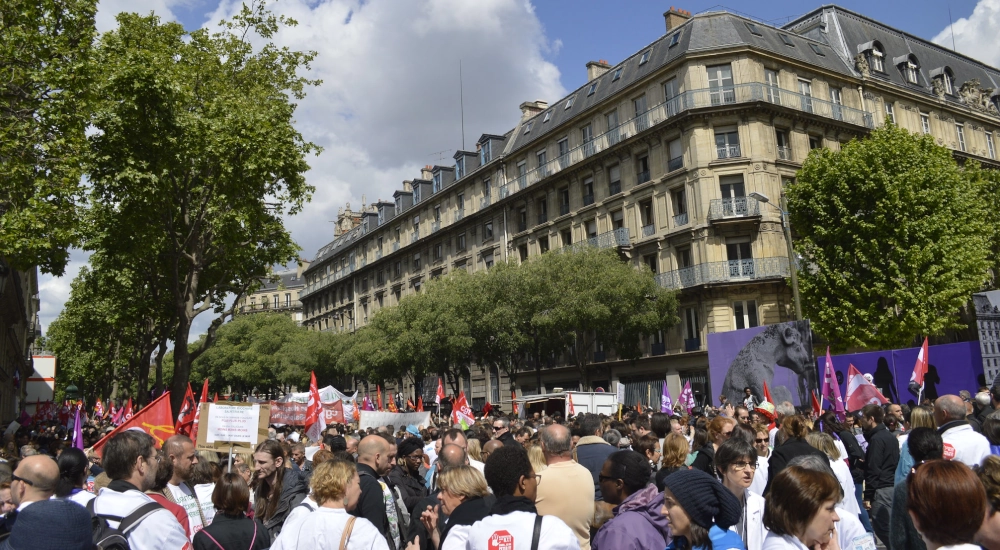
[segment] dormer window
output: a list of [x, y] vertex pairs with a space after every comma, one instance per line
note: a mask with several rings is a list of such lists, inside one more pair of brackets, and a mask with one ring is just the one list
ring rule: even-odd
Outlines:
[[524, 134], [529, 134], [531, 130], [533, 125], [533, 121], [529, 121], [525, 126]]
[[915, 56], [911, 54], [902, 58], [893, 59], [900, 68], [907, 82], [913, 84], [918, 84], [919, 80], [919, 65]]
[[594, 94], [598, 85], [599, 84], [595, 81], [589, 87], [587, 95], [590, 96]]
[[883, 73], [885, 72], [884, 65], [885, 51], [881, 44], [877, 41], [873, 41], [860, 45], [858, 49], [859, 53], [864, 54], [872, 71]]
[[491, 144], [490, 140], [486, 140], [481, 144], [480, 149], [480, 161], [481, 165], [485, 165], [490, 162], [492, 157], [491, 152]]
[[432, 194], [440, 191], [442, 187], [442, 177], [440, 172], [434, 174], [432, 181]]
[[465, 159], [464, 156], [460, 156], [456, 161], [455, 168], [455, 173], [456, 179], [461, 179], [464, 175], [465, 171], [464, 164]]
[[569, 109], [572, 107], [575, 100], [575, 95], [569, 97], [566, 102], [564, 110], [565, 109]]
[[640, 59], [639, 64], [640, 65], [647, 63], [651, 55], [651, 50], [647, 50], [647, 51], [643, 53]]
[[779, 36], [783, 43], [787, 46], [794, 47], [794, 44], [790, 39], [788, 35], [779, 32]]
[[932, 80], [934, 82], [935, 92], [942, 91], [947, 95], [954, 95], [954, 76], [952, 70], [947, 65], [930, 71], [929, 76]]
[[419, 203], [421, 199], [420, 192], [420, 188], [419, 184], [413, 186], [413, 203], [415, 204]]
[[396, 197], [395, 200], [395, 214], [398, 215], [401, 213], [402, 209], [402, 198], [400, 197]]
[[551, 118], [552, 111], [550, 109], [548, 112], [547, 110], [543, 118], [543, 124], [548, 122]]
[[820, 56], [825, 56], [825, 55], [821, 49], [817, 44], [811, 43], [809, 45], [814, 52], [816, 54]]
[[612, 80], [613, 82], [619, 80], [622, 74], [623, 68], [619, 68], [615, 70]]
[[383, 224], [385, 220], [385, 208], [381, 206], [378, 210], [378, 219], [379, 225]]
[[757, 25], [751, 22], [745, 22], [746, 25], [749, 31], [754, 35], [758, 36], [762, 36], [762, 34]]
[[682, 32], [678, 32], [671, 36], [668, 48], [671, 48], [675, 46], [679, 43], [679, 39]]

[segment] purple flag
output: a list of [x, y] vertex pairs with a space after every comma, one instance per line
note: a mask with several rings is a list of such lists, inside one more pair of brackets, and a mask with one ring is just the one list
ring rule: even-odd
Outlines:
[[671, 397], [666, 381], [663, 381], [661, 396], [661, 412], [666, 413], [672, 414], [672, 402]]
[[834, 370], [829, 348], [828, 346], [826, 357], [826, 362], [824, 370], [824, 376], [821, 395], [834, 404], [835, 415], [839, 421], [845, 421], [845, 409], [839, 385], [836, 378], [836, 374]]
[[692, 410], [696, 405], [695, 401], [693, 397], [693, 392], [690, 385], [690, 381], [686, 381], [678, 400], [685, 408], [688, 414], [690, 414]]
[[81, 451], [85, 450], [85, 446], [82, 431], [82, 427], [80, 411], [80, 407], [78, 405], [76, 409], [72, 446], [81, 450]]

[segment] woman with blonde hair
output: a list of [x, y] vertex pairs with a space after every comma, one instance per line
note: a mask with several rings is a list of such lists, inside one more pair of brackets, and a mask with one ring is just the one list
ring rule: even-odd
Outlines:
[[714, 455], [717, 450], [731, 435], [737, 422], [732, 418], [723, 416], [716, 416], [708, 425], [709, 442], [701, 448], [697, 450], [695, 459], [691, 465], [692, 469], [696, 469], [701, 470], [717, 478], [717, 475], [714, 464]]
[[474, 437], [470, 437], [467, 441], [468, 448], [467, 449], [467, 453], [469, 458], [483, 463], [481, 452], [481, 445], [480, 440]]
[[656, 472], [655, 481], [658, 490], [662, 491], [664, 486], [664, 479], [669, 475], [686, 468], [686, 462], [689, 451], [689, 445], [686, 438], [680, 434], [672, 432], [668, 434], [664, 440], [662, 449], [661, 468]]
[[535, 472], [540, 473], [548, 467], [542, 450], [540, 445], [536, 443], [530, 446], [527, 450], [529, 460], [531, 463]]
[[853, 478], [849, 467], [841, 455], [841, 451], [837, 446], [832, 436], [823, 432], [810, 432], [806, 438], [808, 443], [815, 448], [823, 452], [828, 458], [831, 467], [844, 492], [844, 498], [838, 503], [839, 507], [856, 515], [860, 514], [860, 507], [854, 495], [855, 488]]
[[[420, 519], [429, 534], [431, 544], [434, 548], [445, 549], [465, 549], [469, 537], [472, 524], [490, 515], [491, 505], [484, 499], [489, 492], [485, 478], [476, 468], [467, 465], [445, 468], [438, 476], [437, 483], [440, 490], [438, 497], [440, 505], [434, 508], [429, 506], [420, 514]], [[448, 516], [448, 520], [444, 528], [439, 528], [438, 517], [442, 513]], [[416, 542], [410, 544], [407, 548], [419, 548]]]
[[908, 439], [910, 431], [915, 428], [922, 427], [933, 429], [937, 428], [931, 407], [918, 406], [910, 410], [909, 428], [907, 432], [901, 435], [898, 439], [900, 443], [900, 457], [894, 475], [894, 483], [898, 484], [904, 481], [909, 474], [915, 463], [914, 459], [909, 450]]
[[310, 485], [313, 497], [320, 507], [306, 516], [297, 529], [283, 532], [272, 546], [272, 550], [332, 550], [345, 549], [354, 550], [389, 549], [386, 540], [373, 524], [366, 519], [349, 514], [356, 506], [361, 494], [359, 475], [355, 464], [340, 460], [331, 460], [320, 464], [314, 470]]

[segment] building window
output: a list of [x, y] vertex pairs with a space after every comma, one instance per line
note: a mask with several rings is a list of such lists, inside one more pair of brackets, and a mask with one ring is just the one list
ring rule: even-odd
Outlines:
[[518, 252], [521, 263], [528, 259], [528, 244], [519, 244], [518, 247]]
[[693, 266], [691, 250], [689, 246], [676, 249], [676, 255], [677, 265], [679, 269], [683, 269]]
[[996, 155], [993, 134], [989, 132], [985, 132], [985, 136], [987, 144], [988, 154], [991, 159], [995, 159]]
[[642, 65], [646, 63], [649, 59], [651, 54], [651, 50], [647, 50], [647, 51], [643, 53], [640, 59], [639, 64], [640, 65]]
[[485, 165], [491, 161], [491, 140], [486, 140], [481, 144], [480, 149], [480, 161], [481, 165]]
[[718, 159], [741, 157], [739, 135], [736, 127], [725, 127], [715, 129], [715, 140]]
[[650, 236], [645, 234], [647, 232], [651, 233], [653, 231], [654, 223], [654, 216], [653, 203], [652, 198], [639, 202], [639, 210], [644, 236]]
[[593, 133], [593, 129], [591, 124], [588, 124], [581, 128], [581, 140], [584, 146], [584, 156], [588, 157], [594, 154]]
[[841, 89], [832, 87], [830, 89], [831, 113], [836, 120], [843, 120], [842, 97]]
[[440, 172], [438, 172], [433, 175], [432, 184], [432, 193], [438, 193], [442, 188], [442, 176]]
[[538, 223], [541, 224], [547, 222], [547, 197], [540, 197], [536, 202], [536, 207], [538, 218]]
[[563, 187], [559, 189], [560, 207], [560, 215], [565, 215], [569, 213], [570, 207], [570, 193], [568, 187]]
[[930, 134], [931, 132], [929, 119], [929, 115], [925, 113], [920, 113], [922, 132], [925, 134]]
[[896, 124], [896, 119], [895, 119], [893, 103], [891, 101], [885, 100], [884, 103], [885, 112], [891, 124]]
[[776, 129], [776, 141], [778, 158], [782, 160], [792, 160], [792, 153], [790, 144], [789, 135], [787, 130]]
[[758, 321], [757, 308], [755, 300], [747, 300], [745, 301], [737, 301], [733, 303], [734, 321], [734, 325], [737, 330], [756, 327], [759, 325]]
[[683, 151], [681, 139], [677, 138], [678, 139], [671, 140], [668, 144], [669, 159], [668, 164], [668, 171], [671, 172], [683, 168]]
[[560, 231], [560, 236], [561, 242], [564, 247], [572, 245], [572, 230], [568, 228]]
[[394, 277], [397, 278], [401, 276], [402, 272], [401, 261], [396, 261], [394, 267]]
[[681, 34], [681, 32], [677, 32], [671, 36], [668, 48], [671, 48], [675, 46], [679, 43], [679, 39]]
[[438, 261], [443, 259], [443, 243], [437, 243], [434, 248], [434, 259]]
[[608, 145], [614, 145], [620, 141], [620, 134], [617, 111], [616, 110], [606, 114], [607, 134]]
[[651, 271], [654, 275], [658, 273], [657, 264], [657, 257], [654, 253], [643, 257], [643, 262]]
[[624, 227], [623, 213], [623, 209], [618, 209], [611, 212], [612, 229], [615, 230], [620, 229]]
[[591, 219], [586, 221], [584, 225], [585, 227], [586, 235], [588, 239], [597, 237], [598, 233], [597, 228], [597, 224], [595, 219]]
[[608, 169], [608, 176], [609, 186], [608, 195], [611, 196], [615, 195], [621, 192], [620, 169], [620, 165], [614, 165]]
[[588, 177], [583, 180], [582, 185], [583, 197], [583, 206], [587, 206], [594, 203], [593, 182], [593, 177]]
[[395, 200], [395, 214], [398, 215], [401, 213], [402, 209], [402, 198], [400, 197], [396, 197]]
[[273, 297], [273, 306], [274, 308], [278, 308], [280, 307], [279, 296], [280, 295], [274, 294]]
[[647, 155], [640, 155], [636, 162], [637, 184], [641, 184], [649, 181], [651, 176], [650, 175], [649, 163]]
[[964, 152], [966, 149], [966, 144], [964, 130], [964, 124], [960, 123], [956, 123], [956, 129], [958, 141], [959, 149]]
[[517, 213], [518, 223], [518, 232], [526, 231], [528, 226], [527, 221], [527, 206], [520, 206]]
[[419, 271], [421, 268], [421, 257], [420, 253], [415, 253], [413, 256], [413, 267], [414, 271]]
[[809, 138], [810, 150], [814, 149], [818, 149], [822, 147], [822, 137], [818, 136], [810, 135]]
[[482, 185], [483, 194], [486, 205], [489, 205], [491, 198], [491, 183], [488, 178], [483, 180]]
[[676, 115], [679, 109], [675, 99], [678, 95], [677, 80], [676, 78], [671, 78], [664, 83], [664, 90], [667, 112], [667, 116], [672, 116]]
[[561, 138], [557, 143], [559, 155], [559, 162], [561, 168], [566, 168], [569, 164], [569, 155], [568, 138]]
[[811, 80], [799, 79], [799, 90], [801, 98], [801, 106], [803, 111], [812, 113], [813, 111]]
[[647, 113], [647, 107], [646, 96], [643, 95], [633, 100], [634, 109], [636, 120], [636, 131], [643, 131], [649, 127], [649, 117]]
[[420, 187], [420, 183], [415, 183], [413, 186], [413, 191], [412, 195], [413, 199], [413, 203], [416, 204], [420, 202], [421, 198]]
[[573, 106], [575, 99], [575, 95], [569, 97], [566, 102], [564, 109], [569, 109]]
[[869, 52], [868, 59], [870, 67], [873, 71], [884, 72], [884, 53], [879, 45], [874, 45], [872, 49]]
[[286, 308], [291, 307], [291, 293], [286, 293], [285, 296], [285, 306]]
[[547, 110], [549, 111], [546, 111], [544, 116], [543, 119], [543, 124], [548, 122], [551, 118], [552, 110]]
[[825, 56], [825, 55], [819, 45], [813, 43], [809, 43], [810, 48], [814, 51], [813, 52], [819, 56]]
[[623, 68], [617, 68], [614, 73], [613, 76], [612, 80], [613, 82], [619, 80], [622, 74], [623, 70]]
[[525, 129], [523, 133], [525, 134], [525, 135], [530, 133], [533, 123], [533, 121], [529, 121], [525, 126]]
[[684, 189], [682, 188], [675, 191], [671, 192], [671, 202], [674, 214], [673, 219], [676, 226], [686, 225], [688, 222], [686, 204], [686, 195]]
[[549, 237], [545, 236], [538, 239], [539, 247], [540, 254], [543, 254], [549, 250]]
[[785, 45], [790, 47], [794, 47], [794, 43], [790, 40], [789, 36], [783, 33], [778, 33], [779, 36], [782, 41]]
[[733, 84], [732, 70], [729, 64], [707, 67], [711, 103], [715, 105], [735, 102], [735, 91]]
[[746, 25], [748, 29], [754, 35], [758, 36], [762, 36], [762, 34], [756, 24], [749, 22], [745, 22]]
[[685, 308], [684, 313], [684, 325], [683, 323], [685, 346], [685, 351], [696, 351], [701, 348], [700, 337], [700, 329], [697, 310], [694, 308]]
[[778, 74], [777, 70], [765, 69], [766, 99], [772, 103], [780, 103], [780, 90]]
[[494, 239], [493, 228], [493, 221], [488, 221], [484, 223], [483, 232], [483, 241], [485, 242]]
[[464, 156], [460, 156], [456, 161], [455, 166], [455, 173], [456, 179], [461, 179], [465, 174], [465, 160]]
[[914, 56], [910, 55], [906, 61], [901, 64], [903, 70], [907, 81], [912, 84], [918, 84], [918, 79], [919, 65], [918, 65]]
[[591, 85], [588, 90], [588, 94], [587, 92], [588, 97], [594, 94], [598, 85], [598, 81], [594, 81]]
[[457, 236], [456, 241], [456, 246], [457, 250], [462, 251], [466, 250], [466, 233], [462, 232]]

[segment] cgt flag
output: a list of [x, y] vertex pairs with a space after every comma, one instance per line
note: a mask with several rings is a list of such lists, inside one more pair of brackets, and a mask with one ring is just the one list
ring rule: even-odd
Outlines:
[[419, 412], [423, 412], [424, 411], [424, 407], [422, 397], [421, 395], [418, 399], [416, 407], [415, 411]]
[[193, 441], [197, 441], [197, 437], [200, 418], [200, 404], [208, 402], [209, 382], [207, 378], [204, 381], [199, 403], [199, 406], [195, 408], [193, 420], [193, 424], [190, 436]]
[[671, 396], [665, 379], [663, 382], [661, 396], [661, 403], [660, 412], [665, 413], [672, 414], [672, 401]]
[[836, 417], [840, 421], [845, 420], [845, 414], [844, 403], [837, 380], [830, 353], [829, 346], [827, 350], [821, 396], [833, 403]]
[[439, 376], [437, 391], [435, 397], [435, 404], [440, 405], [442, 401], [445, 397], [442, 380]]
[[93, 448], [97, 454], [101, 455], [103, 447], [109, 439], [119, 432], [133, 428], [138, 428], [153, 437], [155, 445], [158, 449], [170, 436], [175, 434], [169, 396], [171, 392], [167, 391], [159, 397], [135, 414], [130, 419], [119, 426], [95, 444]]
[[189, 382], [175, 425], [175, 433], [190, 436], [193, 428], [196, 406], [191, 386]]
[[306, 412], [305, 424], [306, 434], [311, 441], [320, 441], [326, 428], [325, 416], [314, 371], [311, 374], [309, 389], [309, 397]]
[[908, 386], [909, 391], [919, 398], [921, 397], [924, 389], [924, 378], [928, 370], [928, 340], [925, 336], [925, 339], [918, 354], [915, 364]]
[[870, 382], [851, 364], [848, 373], [848, 385], [846, 403], [848, 410], [854, 411], [862, 409], [865, 405], [872, 404], [883, 404], [888, 403], [888, 399], [885, 398], [874, 385]]

